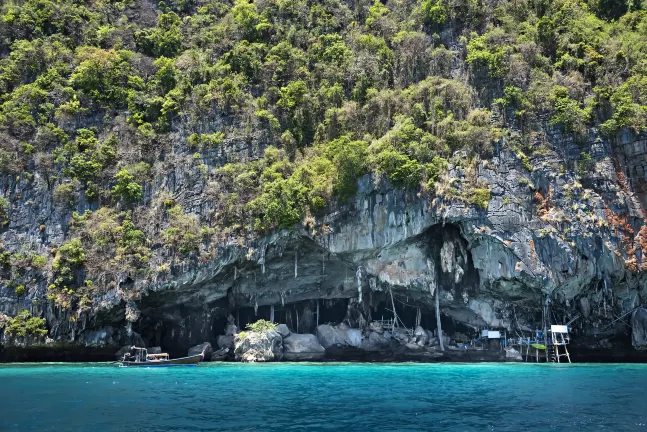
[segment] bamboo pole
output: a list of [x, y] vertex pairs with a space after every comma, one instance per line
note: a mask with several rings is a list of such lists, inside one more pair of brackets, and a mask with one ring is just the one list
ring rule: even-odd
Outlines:
[[394, 318], [394, 327], [398, 327], [398, 319], [396, 310], [393, 296], [392, 289], [393, 288], [389, 287], [390, 295], [392, 303], [393, 312]]

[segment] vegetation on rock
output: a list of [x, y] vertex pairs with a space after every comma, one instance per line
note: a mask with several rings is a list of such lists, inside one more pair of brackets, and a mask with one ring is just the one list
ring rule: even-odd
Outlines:
[[[647, 128], [647, 14], [641, 1], [545, 0], [453, 3], [448, 0], [407, 0], [399, 2], [284, 0], [195, 0], [147, 2], [140, 0], [8, 0], [0, 5], [0, 171], [13, 185], [41, 181], [52, 191], [54, 206], [71, 220], [70, 237], [51, 254], [50, 297], [72, 309], [88, 306], [88, 293], [149, 277], [154, 270], [189, 259], [207, 260], [216, 254], [214, 242], [234, 236], [248, 236], [293, 226], [321, 215], [332, 205], [347, 203], [356, 192], [358, 178], [366, 173], [431, 197], [462, 200], [476, 210], [487, 208], [492, 192], [477, 176], [481, 162], [502, 147], [515, 152], [526, 171], [534, 170], [532, 154], [541, 151], [546, 139], [536, 132], [550, 126], [578, 140], [595, 124], [610, 138], [625, 128], [638, 134]], [[0, 199], [0, 228], [6, 229], [16, 208], [25, 204], [13, 186]], [[203, 196], [173, 195], [173, 184], [180, 176]], [[462, 182], [447, 176], [448, 166], [461, 166], [472, 173]], [[581, 152], [577, 174], [584, 175], [592, 169], [591, 155]], [[0, 261], [12, 276], [20, 261], [3, 255]], [[49, 264], [42, 257], [31, 259], [32, 266], [44, 269]], [[96, 210], [71, 216], [76, 208]]]
[[33, 317], [29, 311], [23, 310], [14, 317], [6, 318], [5, 327], [5, 332], [11, 336], [18, 337], [27, 337], [25, 336], [41, 337], [49, 333], [45, 327], [45, 318]]

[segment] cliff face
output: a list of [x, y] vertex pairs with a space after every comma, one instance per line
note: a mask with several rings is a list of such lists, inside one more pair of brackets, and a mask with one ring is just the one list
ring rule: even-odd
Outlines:
[[[541, 326], [544, 304], [553, 323], [571, 322], [575, 342], [588, 349], [644, 348], [647, 342], [640, 307], [645, 297], [644, 263], [645, 221], [639, 197], [631, 188], [639, 180], [623, 175], [626, 165], [621, 146], [592, 138], [591, 151], [596, 160], [584, 183], [573, 171], [559, 169], [564, 163], [555, 147], [537, 156], [532, 162], [537, 168], [529, 172], [513, 151], [495, 151], [495, 156], [467, 169], [460, 154], [454, 156], [441, 183], [460, 185], [468, 174], [491, 186], [491, 198], [485, 209], [417, 191], [395, 188], [386, 180], [367, 175], [360, 179], [355, 200], [293, 230], [281, 230], [264, 237], [202, 245], [215, 251], [212, 258], [173, 263], [169, 268], [132, 281], [117, 268], [111, 269], [122, 281], [91, 299], [91, 308], [71, 313], [47, 298], [47, 279], [28, 266], [24, 272], [33, 282], [26, 295], [19, 296], [8, 286], [0, 290], [0, 311], [12, 317], [24, 308], [47, 320], [48, 336], [19, 338], [4, 332], [5, 355], [10, 358], [30, 346], [72, 351], [85, 358], [93, 347], [100, 353], [128, 343], [160, 344], [178, 353], [201, 341], [213, 341], [224, 332], [227, 315], [237, 316], [239, 326], [269, 315], [269, 305], [274, 305], [277, 319], [302, 332], [314, 331], [315, 322], [349, 323], [356, 326], [391, 315], [392, 292], [398, 314], [410, 327], [418, 306], [423, 312], [423, 322], [433, 329], [434, 294], [439, 290], [441, 313], [448, 333], [479, 328], [506, 328], [511, 334]], [[37, 176], [29, 183], [6, 177], [2, 188], [23, 197], [15, 206], [9, 227], [2, 235], [5, 247], [29, 246], [46, 254], [50, 244], [60, 244], [69, 228], [66, 213], [52, 204], [53, 199], [43, 179]], [[199, 205], [204, 185], [191, 182], [191, 169], [176, 172], [172, 188], [163, 178], [146, 194], [170, 190], [174, 196], [193, 197], [184, 201], [188, 212], [209, 212]], [[27, 228], [40, 224], [47, 226], [43, 232]], [[318, 321], [314, 304], [321, 304]]]
[[368, 329], [372, 321], [397, 315], [405, 325], [430, 340], [437, 325], [436, 300], [448, 340], [469, 339], [479, 328], [504, 329], [514, 336], [553, 323], [571, 325], [575, 352], [608, 358], [613, 353], [636, 359], [647, 345], [646, 291], [647, 249], [646, 141], [647, 97], [647, 15], [636, 2], [609, 3], [590, 0], [496, 1], [405, 0], [399, 2], [286, 0], [178, 1], [121, 0], [108, 2], [25, 0], [19, 7], [9, 1], [0, 5], [0, 359], [105, 358], [124, 345], [161, 346], [176, 356], [202, 341], [216, 344], [219, 336], [261, 318], [284, 322], [292, 333], [306, 333], [327, 322]]

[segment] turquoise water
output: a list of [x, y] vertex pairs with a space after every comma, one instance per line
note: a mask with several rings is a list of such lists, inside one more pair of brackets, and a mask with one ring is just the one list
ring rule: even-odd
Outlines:
[[647, 431], [647, 365], [453, 364], [265, 364], [257, 365], [225, 364], [205, 364], [195, 368], [131, 369], [99, 364], [0, 365], [0, 430], [77, 431], [285, 431], [319, 430], [323, 431], [420, 430], [451, 431]]

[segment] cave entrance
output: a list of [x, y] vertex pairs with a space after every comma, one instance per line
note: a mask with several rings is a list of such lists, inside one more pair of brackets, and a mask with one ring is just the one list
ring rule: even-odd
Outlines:
[[[310, 300], [282, 305], [274, 305], [274, 322], [286, 324], [291, 331], [302, 333], [309, 333], [314, 331], [317, 324], [338, 324], [342, 322], [347, 313], [348, 303], [348, 299], [321, 299], [317, 300]], [[233, 313], [236, 320], [236, 324], [241, 330], [245, 329], [247, 325], [262, 319], [269, 321], [271, 320], [271, 305], [259, 306], [256, 312], [253, 307], [245, 307], [236, 309]], [[317, 301], [319, 304], [319, 317], [317, 321]]]
[[319, 302], [319, 324], [328, 324], [335, 325], [341, 323], [346, 316], [348, 308], [348, 299], [321, 299]]
[[[416, 328], [416, 322], [418, 311], [418, 307], [410, 304], [406, 304], [394, 298], [396, 310], [399, 319], [403, 325], [410, 329]], [[432, 330], [436, 329], [436, 319], [435, 310], [424, 304], [420, 304], [420, 325], [427, 330]], [[371, 320], [387, 320], [393, 318], [392, 305], [390, 301], [380, 301], [371, 311]]]

